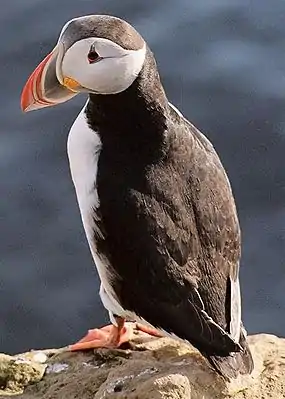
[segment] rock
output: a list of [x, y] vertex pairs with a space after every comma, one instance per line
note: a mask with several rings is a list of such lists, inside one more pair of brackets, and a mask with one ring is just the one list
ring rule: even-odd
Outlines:
[[45, 363], [48, 357], [39, 351], [13, 356], [3, 354], [0, 354], [0, 396], [6, 396], [10, 395], [21, 394], [26, 386], [32, 383], [35, 383], [41, 380], [47, 366]]
[[211, 369], [203, 357], [192, 347], [167, 338], [151, 338], [143, 333], [139, 333], [133, 343], [131, 349], [110, 350], [104, 349], [94, 351], [71, 353], [64, 350], [38, 351], [15, 356], [0, 355], [0, 399], [6, 395], [18, 394], [17, 398], [26, 399], [133, 399], [279, 399], [285, 398], [285, 340], [272, 335], [262, 334], [249, 337], [249, 342], [255, 362], [254, 372], [249, 376], [242, 376], [228, 383]]

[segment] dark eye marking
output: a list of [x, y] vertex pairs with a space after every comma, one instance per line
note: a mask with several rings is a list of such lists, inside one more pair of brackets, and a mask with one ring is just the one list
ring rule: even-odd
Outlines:
[[95, 49], [94, 45], [92, 45], [87, 56], [88, 60], [90, 64], [97, 62], [102, 59]]

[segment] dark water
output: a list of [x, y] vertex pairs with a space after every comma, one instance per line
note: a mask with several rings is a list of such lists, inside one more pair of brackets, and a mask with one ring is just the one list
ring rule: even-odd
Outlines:
[[285, 189], [285, 23], [285, 2], [281, 0], [198, 0], [129, 1], [47, 0], [11, 0], [1, 6], [0, 23], [0, 216], [0, 351], [20, 351], [32, 347], [49, 347], [66, 344], [83, 334], [87, 328], [105, 321], [106, 316], [98, 297], [98, 281], [84, 235], [68, 168], [66, 153], [66, 140], [69, 128], [85, 99], [81, 98], [54, 109], [22, 115], [19, 108], [20, 91], [29, 73], [52, 47], [63, 24], [72, 17], [89, 13], [110, 13], [127, 19], [144, 35], [156, 55], [164, 84], [170, 99], [212, 140], [222, 159], [230, 177], [236, 197], [243, 234], [243, 253], [241, 273], [245, 323], [250, 333], [262, 331], [285, 335]]

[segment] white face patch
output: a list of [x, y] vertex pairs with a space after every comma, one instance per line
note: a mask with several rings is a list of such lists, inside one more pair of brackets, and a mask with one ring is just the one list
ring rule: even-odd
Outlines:
[[[112, 41], [107, 39], [90, 37], [76, 42], [67, 50], [62, 60], [61, 71], [63, 77], [67, 77], [76, 80], [83, 88], [99, 94], [115, 94], [126, 90], [134, 81], [140, 72], [144, 63], [146, 51], [146, 46], [138, 50], [127, 50]], [[102, 59], [93, 63], [89, 63], [88, 56], [91, 46], [93, 47]]]

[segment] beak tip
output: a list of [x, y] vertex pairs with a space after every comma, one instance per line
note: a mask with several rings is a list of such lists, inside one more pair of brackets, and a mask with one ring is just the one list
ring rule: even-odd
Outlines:
[[29, 107], [25, 108], [21, 108], [22, 112], [25, 113], [29, 112]]
[[33, 110], [34, 108], [33, 109], [34, 104], [33, 103], [28, 105], [25, 105], [21, 103], [21, 109], [23, 113], [26, 113]]
[[35, 100], [33, 95], [33, 91], [32, 86], [33, 88], [33, 82], [31, 78], [31, 76], [26, 83], [22, 91], [21, 95], [20, 106], [22, 111], [24, 112], [28, 112], [30, 108], [30, 106], [34, 104]]
[[21, 100], [20, 106], [23, 113], [24, 111], [24, 113], [28, 112], [33, 104], [34, 103], [29, 102], [25, 97], [25, 96], [22, 95]]
[[39, 108], [43, 108], [43, 105], [40, 105], [35, 102], [30, 102], [32, 103], [24, 104], [21, 103], [21, 109], [23, 113], [27, 113], [31, 111], [38, 110]]

